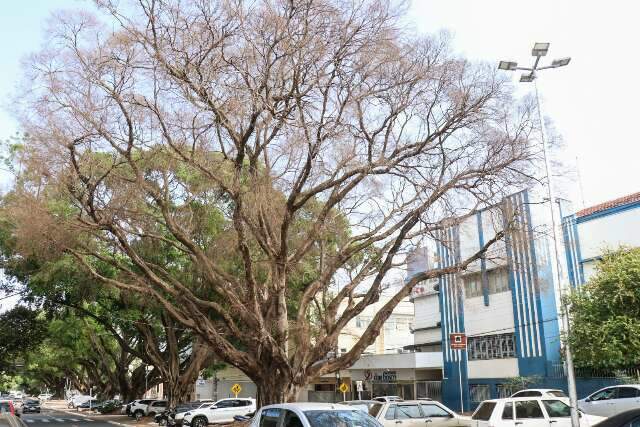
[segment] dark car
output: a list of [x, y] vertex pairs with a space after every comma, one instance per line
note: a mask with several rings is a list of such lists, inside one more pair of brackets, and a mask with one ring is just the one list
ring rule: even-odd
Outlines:
[[30, 413], [39, 413], [41, 412], [41, 408], [40, 401], [35, 399], [26, 399], [23, 403], [22, 408], [21, 410], [23, 414]]
[[91, 399], [77, 406], [77, 408], [84, 409], [99, 407], [101, 404], [102, 403], [95, 399]]
[[608, 418], [594, 425], [593, 427], [636, 427], [640, 426], [640, 409], [634, 409], [629, 411], [623, 412]]

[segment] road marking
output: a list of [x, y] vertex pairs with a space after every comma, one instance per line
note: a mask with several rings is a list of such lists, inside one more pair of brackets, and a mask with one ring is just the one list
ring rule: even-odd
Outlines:
[[75, 422], [80, 422], [80, 420], [76, 419], [69, 419], [70, 421]]
[[44, 418], [40, 420], [45, 423], [49, 423], [51, 421], [47, 418]]
[[24, 420], [28, 423], [33, 423], [34, 421], [34, 419], [26, 419]]
[[56, 421], [61, 422], [65, 422], [65, 421], [64, 419], [56, 418], [52, 418]]

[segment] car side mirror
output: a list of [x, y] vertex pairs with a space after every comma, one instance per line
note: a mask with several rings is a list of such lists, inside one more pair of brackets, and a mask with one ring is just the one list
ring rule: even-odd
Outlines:
[[585, 399], [585, 402], [591, 402], [592, 400], [592, 399], [588, 397], [588, 398]]

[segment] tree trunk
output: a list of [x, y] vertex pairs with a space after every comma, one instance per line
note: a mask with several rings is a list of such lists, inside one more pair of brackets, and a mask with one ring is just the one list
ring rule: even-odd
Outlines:
[[291, 402], [296, 402], [300, 391], [307, 385], [294, 384], [276, 375], [274, 375], [266, 379], [254, 380], [258, 389], [257, 402], [258, 407], [273, 404]]

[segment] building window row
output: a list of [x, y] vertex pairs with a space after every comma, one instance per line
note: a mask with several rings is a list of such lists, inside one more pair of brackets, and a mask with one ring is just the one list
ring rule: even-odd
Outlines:
[[469, 337], [467, 348], [469, 360], [481, 360], [496, 359], [511, 358], [516, 356], [515, 347], [515, 333], [507, 333], [505, 334], [490, 335], [474, 337]]
[[[489, 270], [485, 272], [488, 284], [488, 294], [494, 294], [508, 291], [509, 287], [508, 272], [506, 268], [501, 267], [495, 269]], [[478, 297], [483, 295], [482, 282], [482, 272], [475, 272], [463, 276], [464, 285], [466, 298]]]

